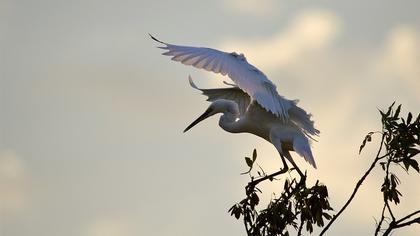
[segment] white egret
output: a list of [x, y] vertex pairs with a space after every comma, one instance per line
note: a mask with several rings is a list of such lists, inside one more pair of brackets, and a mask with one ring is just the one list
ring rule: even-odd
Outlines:
[[273, 144], [281, 156], [284, 167], [283, 171], [287, 171], [288, 167], [284, 157], [293, 165], [300, 175], [303, 175], [293, 160], [289, 152], [294, 150], [315, 168], [316, 166], [310, 146], [309, 138], [319, 135], [319, 131], [314, 127], [314, 123], [311, 119], [311, 115], [298, 106], [296, 100], [289, 100], [279, 95], [274, 84], [260, 71], [255, 67], [248, 63], [244, 55], [233, 52], [229, 53], [209, 48], [180, 46], [165, 43], [149, 35], [156, 41], [166, 46], [158, 48], [166, 50], [163, 55], [172, 56], [172, 60], [188, 65], [229, 76], [235, 84], [231, 88], [199, 89], [189, 76], [189, 80], [192, 87], [199, 90], [208, 97], [208, 101], [212, 102], [206, 111], [186, 128], [184, 133], [203, 120], [218, 113], [223, 113], [219, 121], [219, 126], [226, 131], [232, 133], [250, 133], [260, 137]]

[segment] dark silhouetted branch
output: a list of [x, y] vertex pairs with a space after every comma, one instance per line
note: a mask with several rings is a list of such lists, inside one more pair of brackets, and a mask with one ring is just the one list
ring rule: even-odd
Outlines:
[[397, 221], [395, 222], [398, 224], [405, 220], [406, 220], [417, 214], [420, 214], [420, 210], [418, 210], [404, 217]]
[[379, 222], [375, 230], [375, 231], [374, 235], [377, 236], [381, 228], [381, 226], [385, 218], [385, 213], [386, 205], [384, 205], [381, 212], [381, 217]]
[[[414, 215], [409, 215], [397, 221], [392, 221], [389, 225], [389, 226], [385, 232], [384, 232], [383, 236], [387, 236], [390, 235], [391, 232], [396, 229], [408, 226], [415, 223], [420, 224], [420, 217], [418, 217], [412, 220], [405, 222], [402, 223], [403, 219], [407, 219]], [[416, 211], [415, 214], [420, 213], [420, 209], [419, 211]]]

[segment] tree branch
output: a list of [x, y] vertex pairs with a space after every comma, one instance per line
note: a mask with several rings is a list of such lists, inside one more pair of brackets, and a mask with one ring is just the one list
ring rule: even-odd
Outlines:
[[272, 180], [274, 177], [285, 173], [289, 170], [286, 168], [285, 168], [281, 170], [272, 174], [265, 176], [255, 180], [253, 180], [250, 182], [249, 182], [247, 187], [252, 187], [250, 186], [254, 187], [260, 183], [268, 179]]
[[377, 236], [380, 230], [381, 225], [385, 218], [384, 214], [385, 212], [386, 205], [384, 204], [381, 214], [381, 218], [378, 224], [376, 229], [375, 230], [375, 234], [373, 235]]
[[299, 226], [297, 236], [301, 236], [302, 234], [302, 232], [304, 221], [301, 221]]
[[418, 210], [404, 217], [397, 221], [395, 222], [398, 224], [407, 219], [408, 219], [417, 214], [420, 214], [420, 210]]
[[[383, 235], [384, 236], [388, 236], [391, 232], [391, 231], [395, 229], [400, 228], [411, 225], [411, 224], [416, 223], [420, 224], [420, 217], [418, 217], [410, 221], [404, 222], [406, 223], [401, 223], [399, 224], [394, 221], [391, 222], [388, 229], [387, 229]], [[405, 216], [404, 218], [406, 218]], [[401, 221], [400, 219], [399, 221]]]
[[404, 223], [398, 224], [394, 227], [394, 229], [403, 227], [408, 226], [414, 223], [416, 223], [420, 224], [420, 217], [418, 217], [410, 221]]
[[390, 213], [392, 220], [393, 221], [395, 221], [396, 220], [394, 216], [393, 212], [392, 212], [390, 207], [388, 201], [385, 201], [385, 205], [387, 208], [389, 213]]

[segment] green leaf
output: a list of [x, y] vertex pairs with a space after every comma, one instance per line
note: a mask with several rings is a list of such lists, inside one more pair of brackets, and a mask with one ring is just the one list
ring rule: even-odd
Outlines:
[[406, 158], [402, 160], [403, 163], [406, 170], [408, 171], [410, 164], [408, 161], [410, 159]]
[[385, 171], [386, 166], [385, 168], [386, 165], [386, 162], [380, 162], [380, 164], [383, 170]]
[[413, 159], [407, 159], [407, 161], [409, 164], [410, 165], [418, 172], [420, 173], [419, 165], [417, 161]]
[[420, 154], [420, 149], [413, 148], [409, 148], [409, 157], [412, 157], [418, 154], [419, 152]]
[[308, 220], [306, 223], [306, 230], [311, 233], [312, 233], [313, 229], [312, 225]]
[[328, 221], [329, 220], [333, 217], [332, 216], [325, 212], [323, 213], [324, 219], [325, 217]]
[[382, 110], [379, 110], [380, 113], [383, 119], [385, 116], [385, 115]]
[[252, 162], [251, 158], [247, 157], [245, 157], [246, 163], [248, 166], [248, 167], [252, 168], [253, 164], [253, 160]]
[[257, 152], [255, 148], [253, 151], [252, 159], [254, 163], [257, 157]]
[[284, 183], [284, 190], [286, 190], [287, 191], [289, 187], [289, 181], [287, 178]]
[[395, 100], [388, 109], [387, 113], [385, 115], [387, 118], [391, 113], [392, 109], [395, 103]]
[[369, 132], [365, 137], [359, 149], [359, 155], [365, 146], [366, 144], [366, 142], [371, 142], [372, 138], [371, 136], [373, 135], [373, 132]]
[[401, 103], [397, 108], [393, 117], [394, 117], [394, 119], [398, 118], [401, 108]]
[[255, 206], [259, 204], [259, 198], [257, 194], [255, 193], [254, 192], [251, 196], [251, 205]]
[[234, 205], [227, 211], [231, 213], [232, 216], [233, 214], [235, 218], [238, 219], [239, 219], [241, 214], [242, 214], [242, 209], [241, 209], [239, 204], [236, 204]]
[[391, 176], [391, 185], [393, 186], [397, 186], [400, 182], [398, 178], [393, 174], [389, 175]]
[[413, 113], [409, 112], [407, 118], [407, 123], [405, 124], [410, 124], [412, 118], [412, 114]]

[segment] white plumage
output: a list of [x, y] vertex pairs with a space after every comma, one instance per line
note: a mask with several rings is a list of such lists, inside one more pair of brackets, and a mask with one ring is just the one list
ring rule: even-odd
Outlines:
[[210, 48], [182, 46], [174, 45], [162, 42], [151, 36], [155, 40], [165, 45], [160, 49], [168, 50], [162, 54], [171, 57], [172, 60], [181, 62], [186, 65], [191, 65], [197, 68], [203, 69], [224, 75], [228, 75], [237, 86], [249, 95], [252, 99], [257, 101], [262, 107], [284, 120], [288, 119], [288, 111], [292, 105], [291, 101], [285, 99], [278, 94], [276, 87], [266, 76], [266, 75], [249, 63], [243, 54], [238, 54], [234, 52], [230, 53], [224, 52]]
[[172, 56], [172, 60], [188, 65], [229, 76], [235, 84], [231, 88], [201, 89], [195, 85], [190, 76], [189, 80], [192, 87], [199, 90], [208, 97], [208, 101], [212, 102], [208, 109], [185, 129], [184, 132], [188, 130], [205, 119], [218, 113], [223, 113], [219, 121], [219, 126], [229, 133], [250, 133], [263, 138], [274, 145], [282, 158], [286, 170], [287, 166], [284, 157], [288, 159], [301, 175], [303, 175], [292, 159], [289, 151], [295, 151], [314, 167], [316, 166], [309, 143], [309, 138], [319, 135], [319, 131], [315, 128], [310, 114], [297, 106], [297, 101], [286, 99], [278, 94], [276, 87], [264, 74], [252, 65], [248, 63], [243, 54], [228, 53], [208, 48], [180, 46], [164, 43], [151, 36], [154, 40], [166, 46], [158, 48], [168, 50], [162, 55]]

